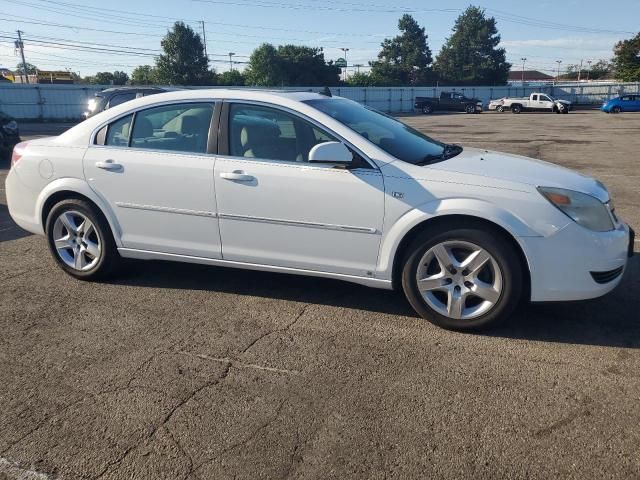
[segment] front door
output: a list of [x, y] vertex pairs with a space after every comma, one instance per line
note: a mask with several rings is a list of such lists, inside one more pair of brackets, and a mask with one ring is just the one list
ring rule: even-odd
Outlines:
[[378, 169], [370, 166], [362, 159], [362, 168], [346, 169], [327, 163], [309, 163], [308, 153], [315, 144], [336, 139], [330, 133], [290, 112], [266, 105], [231, 103], [223, 112], [222, 122], [226, 122], [227, 138], [219, 142], [222, 155], [218, 156], [215, 167], [215, 182], [224, 259], [234, 261], [361, 276], [372, 276], [375, 269], [380, 243], [384, 209], [384, 192], [383, 179]]
[[90, 185], [109, 205], [118, 221], [122, 245], [127, 248], [166, 253], [214, 258], [221, 258], [221, 251], [213, 181], [215, 155], [207, 153], [209, 132], [214, 109], [214, 103], [184, 103], [153, 107], [116, 120], [98, 133], [96, 143], [88, 149], [84, 159], [85, 176]]

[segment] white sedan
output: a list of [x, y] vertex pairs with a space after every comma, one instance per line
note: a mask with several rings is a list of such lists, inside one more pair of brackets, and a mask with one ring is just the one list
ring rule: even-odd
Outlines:
[[134, 100], [100, 113], [57, 137], [23, 142], [15, 148], [5, 187], [11, 216], [24, 229], [47, 237], [50, 250], [61, 268], [76, 278], [94, 280], [114, 273], [122, 258], [171, 260], [333, 278], [385, 289], [402, 288], [412, 306], [423, 317], [442, 327], [465, 330], [489, 326], [509, 316], [520, 302], [588, 299], [608, 293], [620, 282], [633, 241], [631, 229], [616, 217], [608, 190], [596, 180], [541, 161], [439, 142], [392, 118], [345, 99], [316, 94], [241, 90], [197, 90], [166, 93]]

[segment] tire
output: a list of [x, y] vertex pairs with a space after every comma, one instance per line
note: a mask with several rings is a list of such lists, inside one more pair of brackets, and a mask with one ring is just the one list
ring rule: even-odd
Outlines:
[[511, 106], [511, 112], [515, 114], [520, 114], [522, 110], [522, 106], [518, 104]]
[[78, 279], [92, 281], [109, 277], [116, 271], [121, 262], [111, 230], [103, 214], [86, 201], [77, 199], [62, 200], [54, 206], [49, 213], [46, 222], [46, 234], [50, 250], [58, 265], [68, 274]]
[[475, 112], [475, 106], [473, 105], [466, 105], [465, 108], [465, 113], [470, 114], [476, 113]]
[[611, 109], [611, 113], [618, 114], [622, 112], [621, 107], [617, 106], [616, 106]]
[[499, 106], [496, 108], [497, 112], [502, 113], [504, 112], [504, 106]]
[[568, 108], [565, 107], [562, 111], [562, 114], [568, 114], [569, 112]]
[[[408, 249], [402, 272], [402, 287], [409, 302], [419, 315], [430, 322], [445, 329], [464, 331], [484, 329], [495, 326], [509, 317], [520, 303], [524, 282], [524, 272], [515, 247], [498, 232], [483, 226], [471, 228], [449, 224], [425, 231]], [[480, 252], [476, 258], [488, 258], [474, 273], [463, 268], [469, 259], [467, 252]], [[450, 262], [451, 271], [444, 270], [439, 259], [443, 257]], [[456, 295], [462, 295], [462, 301], [454, 302], [450, 299]], [[429, 279], [419, 287], [418, 276]], [[445, 255], [436, 256], [435, 251], [442, 252], [440, 246], [444, 248]], [[483, 297], [476, 295], [475, 292], [482, 292]]]
[[423, 114], [429, 114], [433, 113], [433, 106], [429, 104], [427, 104], [423, 106], [422, 111]]

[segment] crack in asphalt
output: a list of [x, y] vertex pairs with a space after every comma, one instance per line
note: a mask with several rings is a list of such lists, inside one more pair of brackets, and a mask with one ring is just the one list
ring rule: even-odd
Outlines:
[[230, 372], [231, 366], [229, 362], [220, 376], [204, 384], [192, 392], [174, 406], [165, 416], [159, 425], [154, 426], [145, 438], [127, 448], [119, 458], [113, 461], [109, 462], [101, 472], [92, 479], [96, 480], [101, 478], [112, 469], [111, 468], [120, 464], [128, 457], [130, 453], [141, 445], [143, 441], [147, 442], [152, 439], [160, 428], [165, 427], [178, 410], [185, 405], [200, 392], [207, 388], [217, 385], [227, 378]]
[[294, 319], [294, 320], [285, 326], [285, 327], [267, 332], [261, 335], [248, 344], [240, 353], [243, 354], [245, 353], [253, 347], [259, 342], [263, 339], [274, 334], [283, 332], [288, 331], [297, 323], [307, 310], [312, 304], [308, 303], [303, 305], [302, 309]]
[[216, 460], [221, 456], [241, 446], [245, 446], [258, 436], [260, 432], [266, 429], [274, 422], [278, 419], [283, 408], [287, 401], [287, 399], [283, 399], [279, 404], [273, 416], [268, 420], [257, 428], [245, 438], [239, 441], [234, 443], [220, 452], [220, 454], [201, 462], [193, 471], [196, 472], [206, 465]]

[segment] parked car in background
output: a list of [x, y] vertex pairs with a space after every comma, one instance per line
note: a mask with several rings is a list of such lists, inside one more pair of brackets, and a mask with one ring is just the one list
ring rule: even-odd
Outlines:
[[489, 111], [494, 111], [503, 112], [504, 110], [504, 101], [507, 97], [503, 97], [503, 98], [491, 100], [488, 105], [488, 107], [487, 107]]
[[517, 114], [526, 111], [543, 111], [566, 114], [571, 110], [572, 106], [571, 102], [564, 100], [555, 99], [547, 94], [535, 92], [528, 97], [516, 98], [511, 98], [507, 97], [502, 100], [502, 111], [509, 109], [513, 113]]
[[78, 279], [93, 280], [112, 274], [122, 258], [167, 260], [332, 278], [384, 289], [401, 288], [418, 314], [441, 327], [464, 330], [490, 326], [510, 315], [521, 301], [556, 301], [594, 298], [610, 292], [621, 280], [634, 242], [632, 231], [614, 212], [610, 195], [603, 183], [564, 168], [519, 156], [440, 142], [387, 115], [378, 113], [350, 100], [312, 93], [215, 89], [173, 92], [131, 101], [89, 119], [57, 137], [33, 140], [16, 145], [5, 187], [9, 214], [23, 229], [46, 236], [52, 256], [63, 270]]
[[19, 127], [17, 121], [10, 116], [0, 111], [0, 160], [4, 160], [5, 158], [9, 158], [14, 147], [17, 144], [21, 141], [19, 133]]
[[87, 110], [84, 114], [85, 119], [103, 111], [131, 100], [142, 97], [165, 92], [168, 90], [158, 87], [116, 87], [106, 89], [102, 91], [95, 93], [94, 97], [88, 101]]
[[470, 113], [482, 113], [483, 105], [481, 100], [474, 98], [469, 98], [458, 92], [441, 92], [440, 97], [416, 97], [414, 107], [425, 114], [429, 114], [435, 111], [456, 111]]
[[601, 110], [607, 113], [635, 112], [640, 111], [640, 94], [636, 94], [634, 95], [623, 95], [607, 101], [602, 105]]

